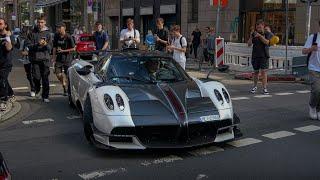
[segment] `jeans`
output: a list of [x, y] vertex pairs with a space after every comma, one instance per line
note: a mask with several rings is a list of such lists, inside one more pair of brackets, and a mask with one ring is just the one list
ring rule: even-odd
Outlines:
[[30, 85], [30, 90], [33, 92], [35, 92], [35, 87], [32, 74], [32, 64], [30, 63], [26, 64], [24, 64], [24, 67], [26, 75]]
[[318, 112], [319, 110], [320, 112], [320, 72], [310, 71], [309, 74], [310, 81], [311, 87], [311, 91], [309, 104], [312, 108], [316, 108]]
[[41, 88], [41, 83], [42, 85], [42, 97], [43, 99], [47, 99], [49, 96], [49, 89], [50, 91], [49, 83], [49, 79], [50, 71], [48, 63], [44, 62], [33, 62], [32, 65], [32, 74], [35, 87], [35, 92], [38, 93], [40, 92]]
[[3, 101], [7, 101], [9, 96], [13, 96], [13, 91], [9, 83], [8, 78], [10, 71], [11, 73], [12, 66], [7, 66], [5, 67], [1, 67], [0, 70], [0, 99]]
[[198, 50], [199, 44], [193, 44], [193, 48], [195, 59], [197, 59], [198, 55]]

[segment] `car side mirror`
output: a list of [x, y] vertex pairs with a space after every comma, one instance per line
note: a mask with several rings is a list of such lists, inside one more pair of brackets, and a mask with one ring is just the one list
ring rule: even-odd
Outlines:
[[91, 73], [92, 71], [93, 66], [89, 65], [87, 65], [79, 69], [77, 69], [77, 73], [82, 76], [85, 76]]

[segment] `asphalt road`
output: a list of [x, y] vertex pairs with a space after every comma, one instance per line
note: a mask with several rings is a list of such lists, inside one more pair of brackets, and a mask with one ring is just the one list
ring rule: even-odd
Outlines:
[[[54, 76], [51, 82], [57, 86], [51, 88], [51, 104], [46, 104], [36, 99], [28, 98], [28, 91], [23, 88], [15, 91], [22, 106], [22, 111], [12, 119], [0, 125], [0, 150], [6, 159], [14, 179], [46, 179], [50, 180], [65, 179], [154, 179], [189, 179], [193, 180], [214, 179], [320, 179], [320, 157], [319, 153], [320, 145], [320, 121], [308, 120], [308, 109], [309, 87], [301, 84], [278, 83], [270, 85], [271, 96], [250, 95], [248, 85], [228, 85], [233, 101], [235, 111], [242, 120], [241, 128], [245, 135], [239, 140], [224, 144], [215, 144], [203, 147], [179, 150], [114, 151], [98, 150], [87, 143], [82, 130], [82, 122], [76, 110], [70, 108], [67, 103], [67, 97], [62, 96], [62, 89]], [[27, 85], [22, 66], [17, 64], [11, 75], [12, 87], [26, 87]]]

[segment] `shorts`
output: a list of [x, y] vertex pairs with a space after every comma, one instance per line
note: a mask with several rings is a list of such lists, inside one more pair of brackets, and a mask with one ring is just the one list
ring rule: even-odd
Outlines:
[[55, 74], [59, 74], [64, 73], [67, 75], [68, 70], [69, 66], [68, 64], [67, 64], [56, 62], [54, 66], [54, 70]]
[[267, 69], [269, 68], [269, 59], [267, 58], [254, 58], [253, 60], [252, 58], [251, 64], [252, 62], [252, 66], [255, 72], [256, 71]]

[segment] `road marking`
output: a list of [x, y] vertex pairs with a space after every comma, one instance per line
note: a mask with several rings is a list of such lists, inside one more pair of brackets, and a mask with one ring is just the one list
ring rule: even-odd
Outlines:
[[261, 140], [252, 138], [244, 138], [246, 139], [242, 139], [234, 141], [227, 143], [228, 144], [235, 147], [241, 147], [250, 145], [262, 142]]
[[224, 149], [219, 147], [213, 146], [209, 146], [211, 147], [207, 147], [196, 149], [192, 151], [188, 152], [189, 153], [195, 156], [200, 156], [212, 154], [218, 152], [224, 151]]
[[196, 178], [196, 180], [207, 179], [208, 179], [208, 176], [204, 174], [199, 174]]
[[73, 120], [74, 119], [80, 119], [81, 117], [82, 116], [74, 115], [69, 115], [71, 116], [67, 116], [67, 119]]
[[291, 93], [287, 92], [289, 93], [276, 93], [275, 95], [281, 96], [292, 95], [295, 93]]
[[302, 90], [298, 91], [295, 92], [302, 94], [310, 93], [310, 90]]
[[298, 128], [294, 128], [295, 130], [303, 132], [310, 132], [320, 130], [320, 127], [318, 126], [313, 125], [309, 125], [309, 126], [300, 127]]
[[239, 100], [247, 100], [251, 98], [248, 97], [234, 97], [236, 98], [232, 98], [230, 99], [234, 101]]
[[[15, 90], [27, 90], [30, 88], [28, 87], [16, 87], [11, 89]], [[51, 84], [48, 86], [52, 87], [56, 87], [58, 85], [54, 84]]]
[[295, 135], [296, 134], [288, 131], [279, 131], [277, 132], [271, 133], [262, 135], [262, 136], [272, 139], [277, 139], [286, 137]]
[[272, 95], [257, 95], [253, 97], [257, 98], [265, 98], [272, 97]]
[[140, 164], [143, 166], [149, 166], [153, 164], [156, 164], [154, 165], [158, 164], [167, 163], [171, 163], [175, 161], [182, 160], [184, 160], [181, 157], [173, 155], [172, 155], [165, 157], [161, 158], [151, 161], [145, 161]]
[[48, 119], [39, 119], [27, 121], [22, 121], [23, 124], [27, 125], [37, 123], [53, 122], [54, 122], [54, 120], [50, 118], [46, 118]]
[[88, 173], [78, 174], [82, 179], [87, 180], [95, 179], [103, 177], [107, 175], [111, 175], [117, 173], [124, 173], [128, 171], [124, 168], [119, 168], [117, 169], [111, 169], [99, 170]]

